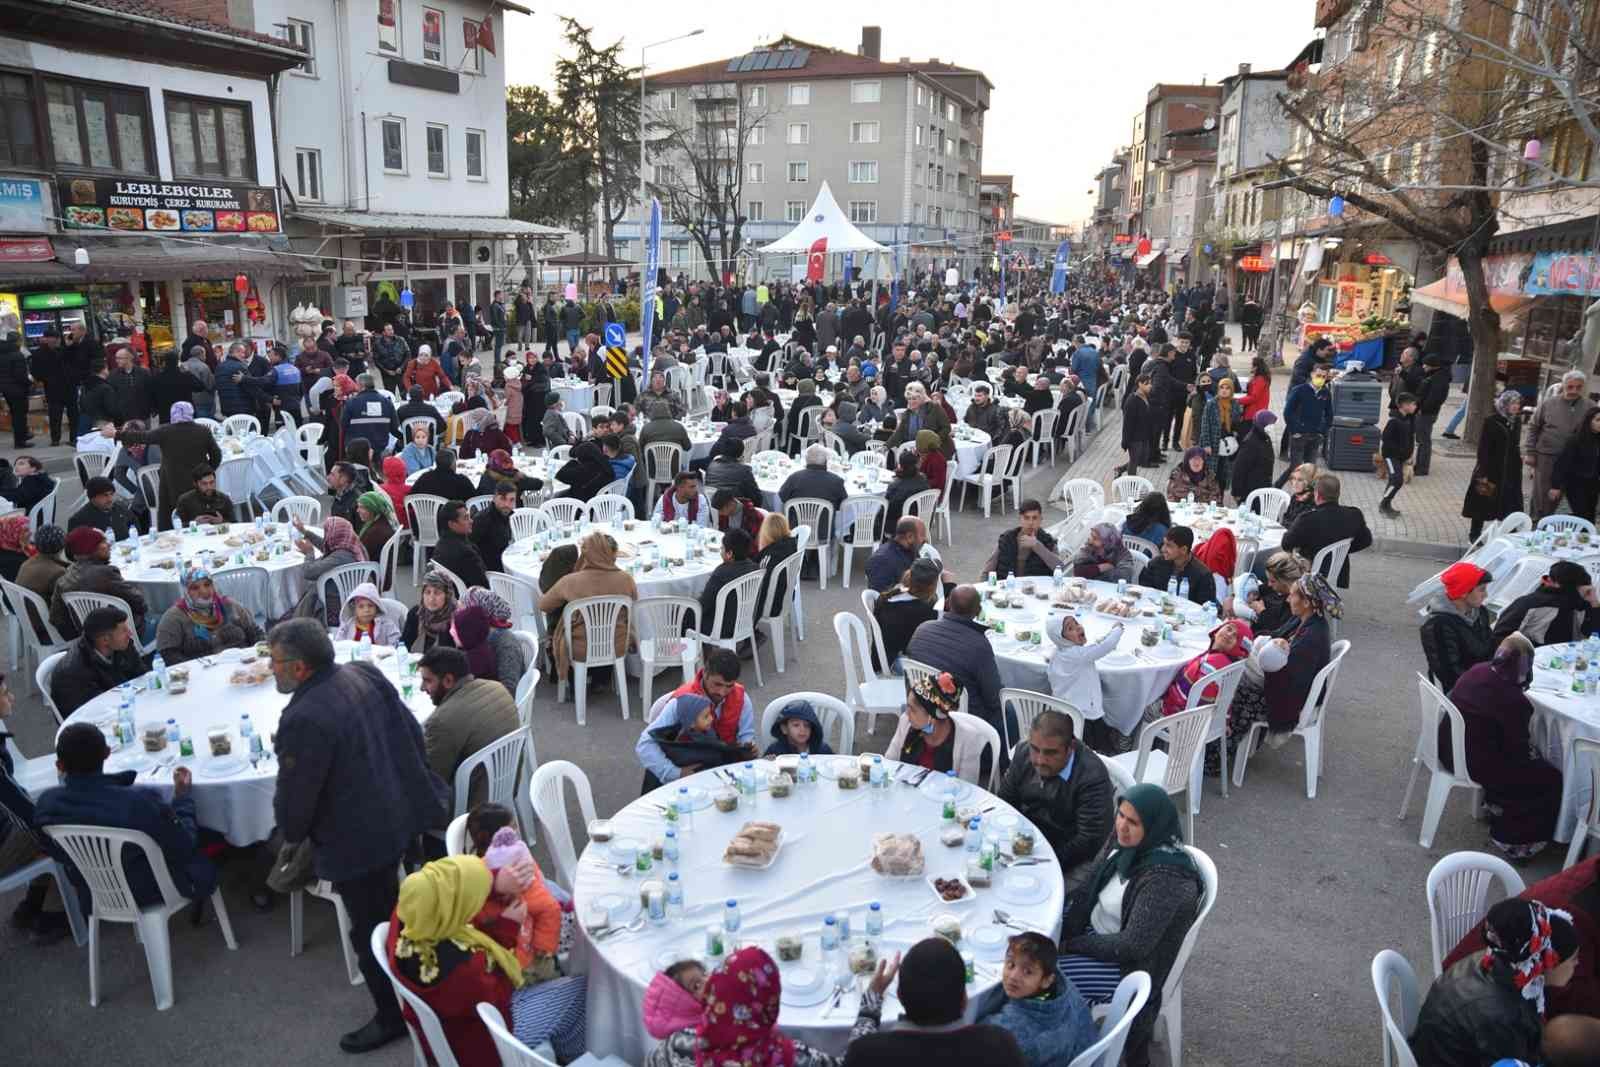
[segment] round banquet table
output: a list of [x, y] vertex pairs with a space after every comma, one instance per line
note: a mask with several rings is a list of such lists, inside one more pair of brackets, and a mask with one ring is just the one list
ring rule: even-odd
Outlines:
[[[801, 457], [770, 457], [753, 464], [758, 486], [762, 492], [761, 506], [768, 511], [783, 511], [783, 504], [778, 494], [788, 477], [796, 471], [805, 468]], [[892, 474], [879, 463], [874, 462], [864, 467], [852, 467], [837, 456], [831, 456], [829, 466], [830, 471], [844, 478], [849, 496], [884, 495], [892, 481]], [[842, 531], [848, 531], [854, 523], [843, 523], [838, 527]]]
[[1550, 536], [1550, 531], [1525, 531], [1501, 537], [1517, 554], [1527, 557], [1537, 557], [1551, 562], [1568, 561], [1586, 564], [1600, 560], [1600, 539], [1590, 537], [1585, 541], [1577, 534]]
[[[505, 550], [502, 563], [506, 572], [524, 578], [539, 587], [540, 568], [552, 549], [562, 544], [576, 544], [591, 531], [602, 530], [619, 542], [619, 566], [633, 576], [640, 596], [698, 596], [710, 574], [721, 561], [720, 549], [721, 535], [714, 530], [698, 527], [682, 532], [657, 532], [649, 520], [635, 520], [631, 525], [585, 524], [519, 540]], [[638, 638], [647, 639], [657, 636], [646, 626], [640, 624]], [[647, 561], [653, 551], [647, 545], [658, 548], [661, 559], [672, 563]]]
[[[1205, 504], [1168, 503], [1174, 525], [1184, 525], [1194, 530], [1197, 544], [1202, 542], [1218, 529], [1224, 527], [1232, 531], [1236, 539], [1249, 537], [1259, 541], [1258, 561], [1280, 549], [1286, 528], [1277, 521], [1260, 522], [1258, 517], [1252, 517], [1248, 530], [1239, 509], [1218, 507], [1209, 510]], [[1102, 511], [1104, 521], [1113, 522], [1120, 527], [1135, 505], [1109, 504]]]
[[[693, 417], [683, 421], [691, 443], [689, 457], [691, 461], [709, 461], [712, 446], [720, 437], [725, 423], [714, 423], [704, 417]], [[644, 421], [640, 420], [636, 422], [636, 431], [644, 426]]]
[[594, 389], [592, 384], [581, 379], [567, 378], [551, 379], [550, 388], [561, 396], [567, 410], [583, 413], [588, 413], [594, 402]]
[[[1131, 585], [1127, 596], [1138, 598], [1138, 614], [1126, 619], [1097, 610], [1097, 604], [1116, 596], [1116, 584], [1097, 581], [1069, 580], [1069, 585], [1093, 590], [1097, 601], [1078, 605], [1058, 604], [1051, 579], [1007, 579], [1013, 597], [1020, 595], [1020, 607], [995, 607], [994, 592], [986, 583], [978, 586], [984, 597], [984, 620], [1004, 622], [1004, 634], [991, 627], [988, 637], [1004, 685], [1051, 693], [1046, 666], [1055, 646], [1044, 632], [1050, 615], [1075, 614], [1084, 628], [1087, 644], [1102, 640], [1117, 622], [1125, 626], [1117, 649], [1097, 661], [1105, 721], [1124, 734], [1135, 733], [1146, 707], [1166, 690], [1180, 668], [1208, 645], [1204, 610], [1186, 600], [1173, 599], [1182, 625], [1174, 630], [1174, 640], [1146, 648], [1140, 643], [1143, 628], [1173, 621], [1158, 611], [1167, 594]], [[1029, 640], [1018, 640], [1018, 631], [1029, 633]], [[1026, 593], [1031, 584], [1036, 595]]]
[[[1530, 724], [1532, 742], [1540, 756], [1563, 773], [1563, 790], [1554, 839], [1563, 843], [1571, 840], [1579, 817], [1590, 808], [1591, 778], [1588, 765], [1575, 766], [1572, 757], [1572, 741], [1583, 738], [1600, 740], [1600, 694], [1579, 695], [1572, 692], [1573, 656], [1580, 646], [1570, 643], [1540, 647], [1535, 650], [1534, 678], [1527, 694], [1536, 711]], [[1558, 652], [1564, 656], [1565, 667], [1554, 670], [1550, 665]]]
[[969, 477], [976, 473], [990, 449], [992, 440], [988, 433], [961, 424], [952, 428], [952, 435], [956, 450], [954, 475]]
[[[995, 884], [951, 905], [941, 901], [928, 879], [962, 874], [967, 853], [940, 843], [943, 777], [930, 775], [920, 788], [894, 781], [884, 790], [841, 791], [830, 776], [794, 789], [787, 798], [772, 798], [764, 782], [751, 806], [723, 814], [708, 804], [721, 779], [711, 770], [676, 781], [632, 802], [611, 819], [617, 837], [650, 843], [665, 831], [660, 806], [684, 784], [707, 806], [694, 811], [682, 832], [677, 868], [658, 863], [648, 875], [620, 875], [608, 862], [613, 844], [589, 844], [579, 862], [574, 889], [576, 914], [584, 931], [573, 951], [588, 958], [588, 1049], [597, 1055], [618, 1055], [632, 1063], [642, 1062], [653, 1042], [642, 1028], [642, 1003], [647, 984], [655, 973], [680, 958], [706, 959], [705, 929], [721, 920], [725, 900], [737, 899], [742, 915], [739, 943], [760, 945], [776, 960], [775, 938], [786, 935], [804, 938], [802, 960], [780, 964], [784, 990], [779, 1022], [786, 1035], [828, 1051], [842, 1053], [859, 1007], [860, 978], [832, 1011], [832, 983], [822, 972], [819, 937], [824, 915], [849, 911], [853, 946], [863, 944], [866, 912], [871, 901], [881, 902], [885, 930], [877, 945], [880, 956], [905, 951], [931, 935], [931, 919], [946, 912], [962, 921], [963, 945], [976, 955], [977, 977], [969, 987], [967, 1018], [972, 1021], [999, 980], [1008, 928], [995, 925], [993, 911], [999, 906], [1015, 921], [1056, 937], [1065, 897], [1061, 871], [1043, 834], [1035, 830], [1035, 855], [1048, 861], [995, 872]], [[685, 912], [657, 925], [598, 939], [590, 936], [588, 915], [608, 896], [621, 899], [612, 925], [626, 924], [640, 913], [640, 881], [664, 877], [676, 868], [684, 884]], [[768, 869], [755, 870], [724, 865], [722, 851], [740, 827], [748, 820], [774, 821], [785, 828], [781, 849]], [[922, 842], [926, 875], [892, 879], [876, 874], [869, 865], [875, 833], [914, 833]], [[985, 820], [1015, 817], [1022, 826], [1032, 825], [996, 796], [962, 782], [964, 804], [979, 807]], [[882, 1013], [887, 1024], [902, 1012], [892, 986]], [[891, 777], [914, 778], [919, 769], [886, 760]], [[823, 757], [818, 769], [829, 776], [836, 760], [855, 760], [855, 756]], [[772, 763], [758, 760], [758, 772], [770, 770]]]
[[[118, 567], [125, 579], [138, 585], [147, 602], [147, 617], [157, 617], [180, 598], [179, 577], [183, 566], [190, 561], [204, 561], [210, 568], [261, 567], [268, 572], [269, 603], [244, 605], [271, 618], [283, 617], [296, 604], [305, 588], [300, 568], [305, 559], [293, 545], [295, 533], [290, 523], [266, 522], [260, 543], [250, 543], [244, 539], [259, 536], [253, 523], [234, 523], [224, 527], [200, 526], [199, 532], [181, 531], [145, 535], [139, 539], [139, 561], [132, 560], [132, 541], [116, 542], [110, 561]], [[256, 557], [264, 545], [271, 554], [265, 561]], [[319, 527], [307, 527], [320, 534]]]
[[[119, 704], [125, 695], [134, 698], [133, 711], [138, 737], [112, 753], [104, 768], [108, 773], [137, 770], [137, 784], [155, 787], [170, 799], [173, 767], [180, 765], [191, 768], [198, 824], [221, 833], [232, 844], [243, 847], [268, 838], [275, 823], [273, 804], [278, 766], [270, 741], [290, 694], [279, 694], [270, 675], [258, 685], [235, 685], [229, 680], [245, 655], [254, 655], [253, 650], [230, 649], [213, 656], [179, 665], [190, 669], [188, 692], [181, 694], [145, 690], [151, 675], [103, 693], [76, 710], [63, 723], [115, 724]], [[172, 718], [195, 742], [195, 757], [180, 758], [176, 744], [152, 755], [144, 752], [141, 741], [144, 723]], [[414, 687], [406, 704], [421, 723], [434, 709], [415, 672], [404, 680]], [[265, 752], [255, 765], [250, 762], [248, 742], [240, 737], [240, 715], [248, 712], [254, 729], [261, 735]], [[387, 680], [398, 685], [400, 665], [394, 649], [374, 648], [375, 662]], [[232, 754], [212, 758], [207, 733], [216, 726], [229, 729]], [[335, 642], [338, 662], [348, 662], [352, 643]], [[418, 657], [409, 657], [413, 669]]]

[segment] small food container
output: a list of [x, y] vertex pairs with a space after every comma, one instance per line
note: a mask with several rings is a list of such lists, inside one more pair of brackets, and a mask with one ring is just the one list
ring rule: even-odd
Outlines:
[[849, 952], [848, 961], [850, 973], [857, 976], [873, 974], [877, 966], [877, 956], [874, 947], [869, 943], [862, 942], [853, 946]]
[[142, 728], [141, 736], [144, 750], [149, 753], [157, 753], [166, 750], [168, 739], [166, 724], [159, 722], [148, 722]]
[[1019, 828], [1014, 831], [1012, 839], [1012, 851], [1014, 856], [1018, 857], [1029, 856], [1033, 854], [1035, 843], [1035, 835], [1031, 829]]
[[736, 811], [738, 807], [738, 794], [731, 789], [725, 788], [717, 792], [713, 797], [713, 802], [718, 812], [729, 813]]
[[1147, 626], [1142, 629], [1140, 637], [1141, 645], [1147, 648], [1155, 647], [1159, 643], [1160, 637], [1160, 631], [1156, 628]]
[[992, 872], [977, 860], [967, 862], [965, 872], [967, 882], [975, 888], [986, 888], [992, 884]]
[[190, 675], [190, 669], [186, 666], [176, 666], [169, 669], [168, 674], [169, 682], [175, 684], [185, 684], [189, 681]]
[[793, 787], [792, 780], [789, 775], [780, 771], [775, 771], [768, 776], [769, 795], [775, 798], [784, 798], [789, 796]]
[[596, 819], [589, 822], [587, 829], [588, 835], [591, 841], [601, 843], [609, 842], [615, 836], [610, 819]]
[[665, 843], [663, 838], [656, 838], [651, 845], [650, 851], [653, 859], [659, 861], [664, 860], [665, 856]]
[[255, 646], [255, 652], [258, 657], [266, 657], [270, 655], [270, 650], [266, 641], [258, 642]]
[[780, 936], [776, 941], [776, 947], [778, 958], [781, 962], [792, 962], [802, 959], [804, 943], [801, 938], [792, 936]]
[[853, 765], [846, 765], [839, 768], [837, 777], [838, 787], [842, 790], [855, 790], [859, 788], [860, 780], [860, 771], [858, 767]]
[[941, 914], [932, 919], [931, 926], [934, 934], [946, 940], [953, 945], [958, 945], [961, 939], [962, 929], [960, 920], [957, 916], [950, 914]]
[[662, 882], [653, 879], [644, 881], [639, 884], [639, 896], [641, 908], [648, 915], [650, 907], [650, 899], [653, 894], [665, 894], [665, 887]]
[[942, 844], [948, 847], [960, 847], [964, 844], [966, 831], [961, 825], [949, 825], [941, 833], [940, 840]]
[[218, 725], [210, 728], [207, 735], [212, 756], [223, 756], [231, 754], [232, 748], [231, 734], [229, 728], [225, 726]]

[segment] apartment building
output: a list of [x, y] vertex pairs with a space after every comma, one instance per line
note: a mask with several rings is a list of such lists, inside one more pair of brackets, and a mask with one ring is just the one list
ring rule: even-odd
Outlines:
[[1279, 163], [1286, 157], [1292, 140], [1291, 123], [1278, 98], [1288, 85], [1287, 70], [1254, 71], [1249, 63], [1240, 63], [1236, 74], [1223, 80], [1215, 174], [1215, 202], [1205, 236], [1213, 248], [1219, 283], [1225, 285], [1238, 303], [1246, 294], [1262, 300], [1268, 290], [1267, 280], [1277, 262], [1292, 258], [1293, 240], [1280, 248], [1283, 223], [1280, 213], [1284, 191], [1258, 186], [1279, 176]]
[[[787, 275], [788, 263], [760, 263], [753, 250], [780, 237], [801, 220], [825, 181], [852, 223], [879, 243], [900, 248], [901, 269], [977, 265], [983, 225], [980, 203], [984, 125], [993, 86], [982, 72], [942, 60], [882, 59], [877, 27], [865, 27], [857, 51], [845, 51], [786, 37], [730, 58], [671, 71], [646, 73], [646, 122], [654, 130], [715, 125], [692, 141], [713, 146], [715, 167], [740, 171], [729, 184], [742, 219], [741, 248], [730, 251], [730, 262], [710, 264], [682, 226], [663, 216], [661, 263], [670, 272], [706, 277], [746, 267]], [[659, 188], [681, 179], [671, 172], [692, 166], [681, 150], [648, 161], [646, 179]], [[617, 258], [642, 260], [637, 211], [617, 226]]]
[[1150, 249], [1135, 260], [1135, 267], [1146, 281], [1161, 286], [1173, 285], [1182, 273], [1182, 251], [1168, 260], [1168, 248], [1173, 247], [1172, 236], [1174, 167], [1183, 161], [1215, 157], [1217, 116], [1222, 87], [1211, 85], [1178, 85], [1157, 83], [1148, 92], [1145, 107], [1135, 122], [1134, 166], [1135, 232], [1150, 240]]

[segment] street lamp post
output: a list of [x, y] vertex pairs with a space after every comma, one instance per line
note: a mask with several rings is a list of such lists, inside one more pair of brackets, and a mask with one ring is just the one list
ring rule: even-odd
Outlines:
[[[703, 34], [702, 28], [687, 33], [641, 46], [640, 78], [639, 151], [639, 201], [640, 205], [639, 226], [641, 251], [647, 238], [646, 153], [646, 54], [649, 48], [678, 41]], [[641, 256], [641, 283], [643, 279], [643, 264], [648, 256]]]

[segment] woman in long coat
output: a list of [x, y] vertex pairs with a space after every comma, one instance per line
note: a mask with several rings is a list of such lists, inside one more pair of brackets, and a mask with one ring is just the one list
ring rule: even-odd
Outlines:
[[171, 405], [168, 423], [153, 430], [133, 430], [125, 428], [113, 436], [123, 445], [157, 445], [160, 449], [158, 529], [164, 531], [172, 528], [172, 511], [179, 496], [193, 488], [193, 470], [203, 462], [215, 468], [222, 462], [222, 453], [211, 431], [194, 422], [194, 409], [189, 401], [180, 401]]
[[[633, 578], [616, 566], [617, 549], [614, 541], [603, 532], [595, 531], [584, 538], [579, 547], [579, 559], [574, 571], [556, 582], [554, 586], [542, 594], [537, 607], [542, 612], [561, 611], [569, 602], [596, 596], [619, 595], [637, 600], [637, 588]], [[566, 678], [573, 660], [583, 660], [587, 654], [587, 636], [580, 616], [574, 619], [571, 648], [567, 645], [565, 627], [555, 627], [550, 635], [558, 678]], [[619, 656], [627, 653], [630, 611], [618, 614], [614, 637], [614, 653]]]
[[1478, 443], [1477, 460], [1468, 484], [1461, 515], [1471, 520], [1470, 537], [1476, 539], [1486, 521], [1499, 520], [1510, 514], [1524, 509], [1520, 436], [1522, 397], [1510, 389], [1500, 392], [1494, 403], [1495, 413], [1483, 422]]

